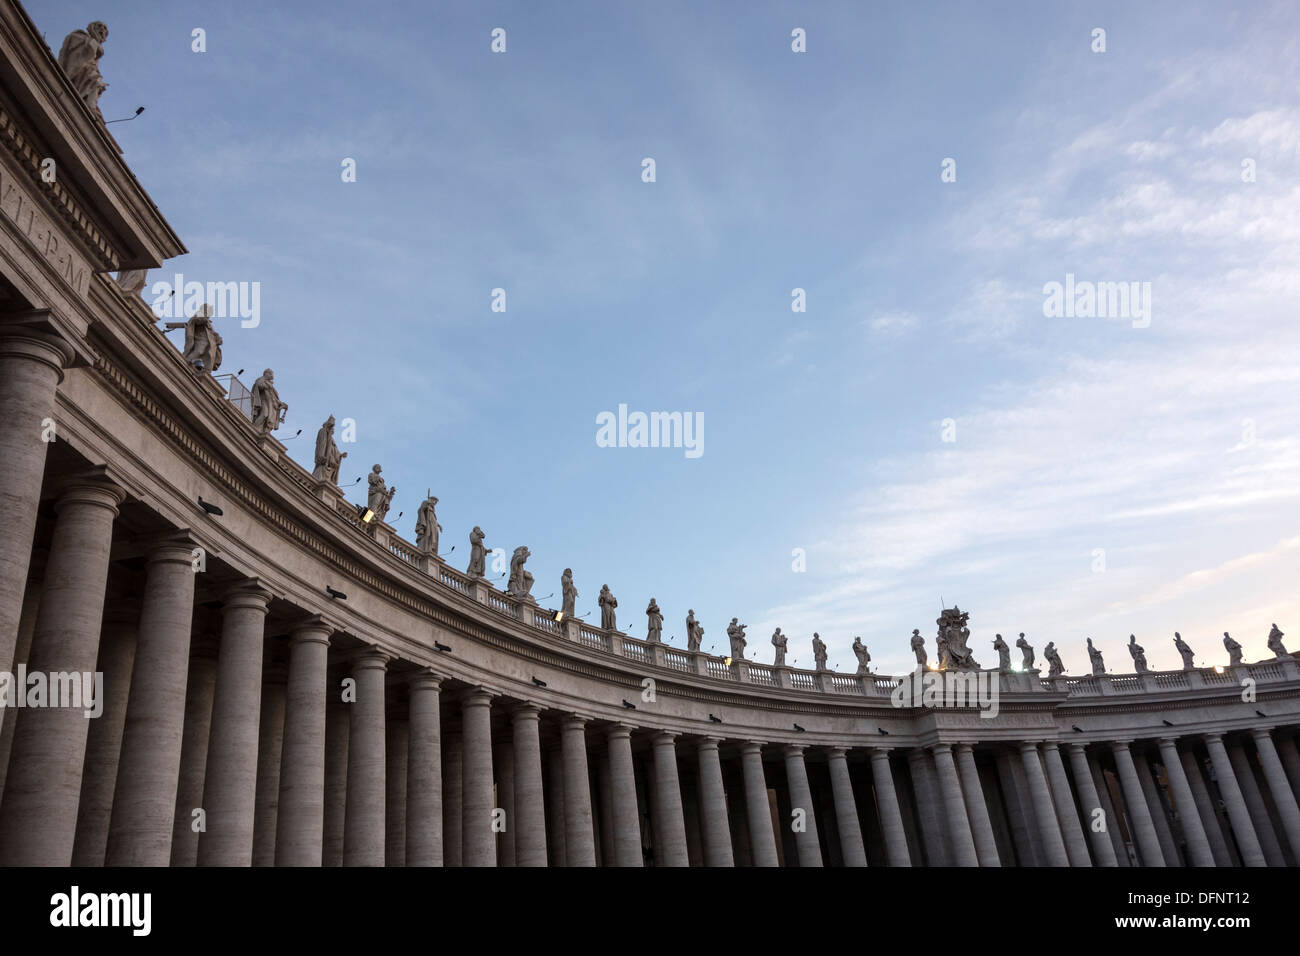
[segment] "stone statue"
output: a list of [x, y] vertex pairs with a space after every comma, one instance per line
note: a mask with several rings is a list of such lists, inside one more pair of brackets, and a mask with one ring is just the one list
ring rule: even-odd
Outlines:
[[1016, 645], [1022, 652], [1022, 671], [1029, 671], [1033, 669], [1035, 661], [1035, 653], [1033, 648], [1027, 641], [1023, 632], [1020, 632]]
[[574, 617], [576, 599], [578, 592], [573, 582], [572, 572], [570, 568], [566, 568], [562, 574], [561, 583], [562, 606], [561, 610], [563, 618], [567, 619]]
[[966, 643], [970, 633], [967, 626], [968, 612], [962, 612], [955, 606], [950, 609], [945, 609], [936, 621], [939, 628], [937, 641], [939, 653], [939, 665], [941, 669], [972, 670], [980, 669]]
[[870, 655], [866, 646], [862, 644], [860, 637], [855, 636], [852, 649], [858, 662], [857, 674], [865, 674], [869, 673], [868, 665], [871, 659]]
[[1010, 655], [1010, 649], [1000, 633], [995, 635], [995, 640], [993, 644], [994, 649], [998, 652], [999, 658], [999, 671], [1004, 673], [1011, 672]]
[[1145, 673], [1149, 670], [1145, 655], [1144, 648], [1136, 643], [1135, 635], [1131, 634], [1128, 649], [1133, 659], [1136, 673]]
[[1241, 665], [1243, 657], [1242, 645], [1238, 642], [1231, 638], [1228, 632], [1224, 632], [1224, 645], [1229, 654], [1230, 662], [1230, 666]]
[[1049, 663], [1049, 670], [1048, 677], [1056, 677], [1062, 675], [1065, 670], [1064, 666], [1053, 642], [1050, 641], [1045, 645], [1044, 652], [1045, 657]]
[[438, 553], [439, 535], [442, 529], [436, 518], [435, 507], [439, 498], [430, 495], [420, 506], [417, 512], [417, 518], [415, 528], [417, 549], [422, 553], [436, 557]]
[[139, 269], [137, 270], [119, 270], [116, 280], [116, 285], [128, 296], [132, 295], [140, 296], [146, 284], [147, 278], [147, 269]]
[[192, 317], [186, 322], [183, 355], [186, 362], [199, 371], [214, 372], [220, 367], [222, 359], [221, 345], [223, 340], [211, 322], [212, 309], [210, 305], [204, 304], [197, 309]]
[[925, 646], [925, 640], [919, 633], [919, 629], [914, 629], [910, 639], [910, 646], [915, 655], [917, 665], [919, 669], [923, 669], [927, 666], [928, 662], [927, 652]]
[[1106, 672], [1102, 653], [1094, 646], [1091, 638], [1087, 638], [1087, 646], [1088, 652], [1091, 662], [1093, 676], [1104, 676]]
[[347, 453], [341, 453], [333, 438], [335, 420], [332, 414], [322, 425], [316, 439], [313, 479], [330, 482], [337, 485], [339, 481], [339, 475], [342, 459], [347, 457]]
[[470, 534], [471, 554], [470, 561], [466, 572], [469, 577], [480, 580], [485, 574], [486, 549], [484, 543], [485, 535], [480, 527], [475, 526]]
[[380, 464], [374, 464], [368, 479], [368, 509], [373, 512], [378, 520], [383, 521], [388, 511], [393, 497], [396, 491], [396, 486], [387, 487], [382, 476], [382, 470]]
[[507, 594], [518, 599], [532, 601], [531, 591], [535, 577], [524, 569], [524, 564], [531, 553], [526, 546], [519, 546], [513, 552], [510, 564], [508, 581]]
[[699, 652], [704, 631], [697, 621], [694, 615], [693, 609], [689, 609], [686, 621], [686, 627], [688, 646], [688, 650], [694, 652]]
[[826, 670], [827, 648], [824, 642], [820, 639], [819, 634], [815, 632], [812, 638], [812, 645], [815, 664], [815, 669], [819, 671]]
[[781, 633], [781, 629], [777, 626], [771, 638], [771, 642], [775, 650], [774, 657], [774, 666], [786, 666], [787, 636]]
[[1194, 653], [1188, 644], [1183, 640], [1178, 632], [1175, 632], [1174, 638], [1174, 642], [1182, 658], [1184, 671], [1194, 669]]
[[648, 620], [647, 625], [647, 641], [654, 643], [662, 643], [661, 636], [663, 617], [655, 599], [652, 597], [646, 610]]
[[1282, 638], [1285, 634], [1280, 631], [1275, 623], [1272, 623], [1271, 629], [1267, 642], [1268, 648], [1273, 651], [1278, 661], [1287, 659], [1291, 656], [1283, 645]]
[[282, 424], [288, 408], [287, 403], [282, 402], [274, 385], [274, 372], [268, 368], [254, 383], [251, 391], [253, 415], [253, 428], [262, 434], [268, 435]]
[[616, 623], [616, 610], [618, 603], [607, 584], [603, 584], [597, 600], [601, 610], [601, 626], [603, 630], [612, 631], [617, 630]]
[[744, 651], [747, 643], [744, 634], [747, 625], [738, 624], [738, 619], [733, 617], [727, 628], [731, 649], [731, 659], [736, 660], [744, 659]]
[[60, 50], [58, 61], [86, 106], [103, 122], [103, 117], [98, 104], [100, 96], [108, 84], [104, 82], [98, 65], [109, 30], [103, 22], [95, 21], [89, 24], [85, 30], [76, 30], [67, 35]]

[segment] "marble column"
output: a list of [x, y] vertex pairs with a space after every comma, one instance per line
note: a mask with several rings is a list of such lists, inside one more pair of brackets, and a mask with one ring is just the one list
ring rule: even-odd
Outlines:
[[[13, 673], [19, 663], [25, 664], [29, 659], [43, 588], [47, 551], [42, 550], [33, 555], [22, 609], [18, 624], [17, 637], [10, 667], [4, 668]], [[12, 748], [17, 712], [9, 708], [2, 708], [0, 712], [0, 802], [3, 797]], [[111, 806], [111, 780], [106, 802]], [[107, 821], [104, 822], [104, 842], [107, 838]], [[111, 679], [105, 673], [106, 689]], [[132, 637], [132, 656], [134, 652], [134, 631]], [[102, 851], [98, 862], [102, 865]], [[129, 686], [129, 673], [126, 680]]]
[[928, 751], [920, 747], [913, 747], [908, 754], [909, 771], [916, 798], [919, 830], [927, 866], [949, 866], [951, 861], [946, 838], [947, 827], [940, 811], [942, 802], [932, 760]]
[[347, 793], [344, 840], [344, 866], [383, 866], [385, 862], [386, 826], [386, 734], [385, 677], [389, 656], [375, 646], [359, 654], [353, 661], [352, 676], [355, 681], [355, 699], [350, 705]]
[[1248, 867], [1263, 867], [1267, 864], [1251, 820], [1251, 816], [1243, 796], [1222, 739], [1222, 733], [1205, 734], [1206, 748], [1212, 762], [1221, 796], [1225, 804], [1235, 839], [1244, 865]]
[[1114, 800], [1113, 788], [1095, 750], [1087, 755], [1087, 761], [1104, 816], [1107, 834], [1110, 838], [1118, 867], [1129, 868], [1137, 865], [1136, 852], [1130, 857], [1129, 846], [1124, 835], [1123, 816]]
[[386, 831], [385, 865], [389, 867], [405, 867], [406, 833], [407, 765], [409, 749], [409, 723], [405, 720], [391, 715], [386, 722], [386, 799], [385, 825]]
[[271, 867], [275, 865], [277, 834], [279, 822], [279, 803], [287, 704], [287, 682], [283, 666], [267, 664], [262, 687], [256, 779], [252, 865], [256, 867]]
[[[800, 868], [823, 866], [813, 801], [804, 758], [804, 747], [799, 745], [787, 745], [784, 749], [785, 764], [792, 811], [803, 811], [801, 826], [794, 831], [797, 858]], [[792, 817], [791, 826], [796, 822], [797, 818]]]
[[[342, 867], [345, 829], [350, 720], [349, 704], [342, 702], [341, 680], [328, 682], [326, 690], [326, 722], [324, 796], [324, 814], [322, 848], [322, 865], [328, 867]], [[282, 804], [288, 795], [282, 794]], [[282, 769], [282, 785], [285, 777]], [[285, 826], [290, 826], [287, 817]], [[277, 834], [277, 840], [284, 839]]]
[[846, 751], [842, 748], [828, 748], [827, 753], [836, 823], [844, 866], [849, 867], [867, 867], [867, 857], [846, 758]]
[[1207, 867], [1215, 865], [1214, 856], [1200, 818], [1196, 800], [1184, 771], [1183, 764], [1174, 738], [1166, 737], [1158, 741], [1162, 762], [1166, 769], [1170, 790], [1177, 807], [1178, 815], [1187, 844], [1189, 858], [1193, 866]]
[[954, 856], [954, 865], [974, 867], [980, 865], [965, 804], [965, 800], [950, 746], [946, 744], [938, 744], [932, 747], [933, 758]]
[[496, 780], [497, 801], [500, 809], [504, 811], [505, 829], [496, 834], [498, 867], [517, 867], [516, 843], [518, 832], [516, 790], [512, 733], [508, 733], [494, 742], [494, 772]]
[[444, 732], [443, 745], [443, 810], [444, 866], [449, 867], [459, 867], [463, 865], [463, 827], [462, 823], [463, 775], [463, 737], [458, 724], [450, 733]]
[[407, 791], [406, 866], [442, 867], [443, 863], [442, 790], [440, 703], [441, 678], [429, 669], [422, 669], [411, 678], [409, 684], [409, 748], [407, 772]]
[[[66, 487], [56, 506], [57, 515], [31, 651], [27, 659], [28, 673], [80, 672], [94, 674], [97, 660], [113, 525], [124, 492], [108, 482], [82, 482]], [[14, 735], [0, 818], [0, 866], [67, 866], [71, 864], [89, 723], [83, 710], [66, 706], [23, 709], [6, 717], [14, 720]], [[4, 461], [6, 487], [0, 499], [9, 508], [35, 511], [37, 501], [23, 499], [13, 479], [18, 466]], [[24, 584], [20, 580], [13, 591], [6, 589], [0, 600], [21, 602]], [[19, 545], [29, 550], [30, 540], [23, 546], [20, 531], [17, 542], [7, 536], [1, 551]], [[6, 430], [16, 443], [7, 450], [26, 455], [13, 429]], [[12, 560], [10, 570], [27, 567], [27, 558]], [[16, 629], [20, 611], [15, 610], [12, 625]], [[39, 494], [39, 477], [33, 494]]]
[[959, 743], [954, 748], [956, 763], [960, 776], [961, 789], [964, 797], [979, 866], [988, 867], [997, 867], [1001, 865], [985, 796], [971, 745], [967, 743]]
[[1118, 863], [1113, 845], [1107, 830], [1116, 822], [1103, 816], [1105, 830], [1097, 830], [1095, 824], [1097, 818], [1094, 813], [1103, 806], [1091, 773], [1084, 744], [1071, 742], [1068, 746], [1074, 779], [1088, 832], [1088, 836], [1097, 867], [1117, 867]]
[[614, 848], [613, 859], [619, 867], [639, 867], [644, 865], [641, 840], [640, 820], [636, 794], [635, 774], [631, 746], [631, 726], [624, 724], [613, 724], [606, 729], [610, 785], [610, 798], [613, 820]]
[[1241, 743], [1233, 742], [1226, 747], [1230, 762], [1233, 768], [1237, 784], [1247, 807], [1256, 836], [1265, 858], [1266, 865], [1272, 867], [1285, 867], [1286, 863], [1277, 835], [1274, 830], [1271, 817], [1247, 755]]
[[239, 586], [225, 595], [222, 608], [223, 620], [203, 804], [207, 814], [207, 829], [200, 837], [198, 861], [200, 866], [251, 866], [254, 833], [265, 625], [271, 594], [258, 586]]
[[483, 687], [475, 687], [465, 693], [461, 700], [463, 752], [462, 789], [462, 862], [465, 867], [496, 867], [496, 834], [494, 830], [494, 784], [492, 760], [491, 701], [495, 694]]
[[1129, 746], [1130, 741], [1113, 741], [1111, 745], [1132, 836], [1137, 844], [1143, 866], [1162, 867], [1166, 865], [1162, 850]]
[[539, 729], [540, 707], [530, 702], [526, 702], [516, 707], [511, 715], [512, 742], [514, 751], [516, 820], [515, 825], [515, 865], [522, 867], [545, 867], [547, 863], [547, 849], [545, 807]]
[[682, 799], [675, 749], [675, 735], [661, 731], [652, 738], [654, 758], [654, 800], [657, 815], [662, 824], [662, 831], [654, 834], [655, 843], [661, 848], [664, 866], [684, 867], [689, 866]]
[[1069, 859], [1060, 830], [1055, 808], [1036, 743], [1031, 741], [1024, 741], [1019, 744], [1022, 764], [1041, 840], [1049, 866], [1063, 867], [1069, 865]]
[[[165, 866], [169, 863], [181, 758], [195, 581], [191, 543], [170, 541], [155, 548], [148, 558], [145, 588], [106, 857], [107, 866]], [[209, 832], [212, 826], [212, 812], [206, 807]], [[199, 859], [202, 863], [202, 837], [201, 833]], [[217, 686], [214, 708], [221, 691]]]
[[698, 766], [705, 865], [712, 867], [730, 867], [734, 864], [725, 794], [718, 749], [720, 737], [702, 737], [697, 744]]
[[[333, 627], [317, 617], [297, 625], [291, 633], [279, 778], [278, 806], [274, 857], [276, 866], [321, 866], [325, 864], [327, 749], [327, 724], [329, 716], [327, 663]], [[348, 726], [347, 704], [337, 709], [335, 736], [336, 788], [346, 793]]]
[[547, 816], [548, 838], [548, 849], [551, 867], [565, 867], [567, 863], [565, 847], [564, 768], [562, 753], [558, 745], [548, 746], [546, 765], [547, 778], [545, 800], [545, 809]]
[[[194, 642], [190, 662], [186, 696], [181, 763], [173, 829], [170, 865], [174, 867], [192, 867], [197, 865], [200, 833], [195, 829], [194, 811], [203, 807], [203, 794], [217, 671], [217, 652], [215, 638]], [[101, 660], [104, 659], [106, 636], [101, 639]], [[115, 785], [117, 759], [120, 754], [114, 754], [113, 763]], [[128, 690], [123, 692], [123, 705], [127, 703]], [[105, 841], [108, 833], [106, 818], [104, 831]], [[112, 793], [110, 789], [109, 802], [111, 807]], [[104, 863], [102, 854], [98, 865]], [[92, 726], [92, 740], [96, 729]]]
[[1156, 782], [1154, 768], [1143, 751], [1137, 751], [1133, 756], [1136, 769], [1161, 848], [1166, 865], [1170, 867], [1181, 867], [1183, 863], [1173, 832], [1170, 820], [1170, 816]]
[[595, 841], [586, 745], [585, 728], [588, 718], [570, 714], [563, 717], [561, 731], [562, 753], [564, 772], [564, 804], [566, 865], [570, 867], [592, 867], [596, 866]]
[[1043, 745], [1043, 757], [1070, 867], [1088, 867], [1092, 865], [1070, 784], [1056, 741], [1045, 741]]
[[[100, 642], [99, 669], [104, 675], [104, 711], [100, 717], [90, 721], [72, 865], [78, 867], [103, 866], [105, 857], [135, 650], [137, 620], [133, 613], [106, 616]], [[208, 658], [206, 671], [209, 677], [215, 676], [215, 658]], [[206, 753], [206, 734], [201, 742]], [[210, 709], [210, 692], [206, 699]]]
[[1287, 780], [1286, 773], [1272, 739], [1269, 728], [1254, 728], [1252, 732], [1260, 765], [1266, 780], [1277, 812], [1294, 857], [1300, 861], [1300, 808]]
[[1214, 865], [1221, 867], [1232, 867], [1234, 863], [1220, 824], [1216, 805], [1210, 796], [1204, 777], [1200, 761], [1190, 747], [1180, 753], [1184, 777], [1188, 783], [1194, 798], [1199, 819], [1210, 846], [1213, 855]]
[[[60, 338], [31, 330], [8, 327], [0, 328], [0, 421], [5, 426], [0, 429], [0, 506], [5, 517], [5, 531], [0, 540], [0, 669], [7, 669], [13, 663], [31, 558], [49, 436], [46, 423], [55, 419], [57, 386], [63, 381], [63, 369], [74, 356], [70, 348]], [[116, 496], [105, 503], [114, 508], [122, 499]], [[93, 670], [93, 660], [86, 670]]]
[[741, 759], [746, 799], [746, 806], [753, 861], [756, 867], [777, 867], [779, 863], [771, 817], [767, 786], [763, 765], [761, 744], [748, 740], [741, 745]]
[[893, 777], [888, 748], [871, 748], [870, 755], [877, 808], [885, 844], [888, 863], [890, 867], [911, 867], [911, 862], [904, 825]]

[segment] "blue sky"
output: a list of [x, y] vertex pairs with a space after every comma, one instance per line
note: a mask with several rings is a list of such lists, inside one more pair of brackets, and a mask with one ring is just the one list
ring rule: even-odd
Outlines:
[[[1293, 4], [635, 3], [280, 4], [136, 3], [127, 8], [54, 0], [29, 9], [51, 46], [96, 17], [108, 22], [102, 110], [110, 120], [147, 106], [140, 119], [112, 126], [127, 161], [191, 251], [149, 277], [260, 282], [262, 325], [224, 324], [225, 371], [273, 369], [290, 414], [279, 435], [309, 469], [313, 433], [328, 414], [358, 422], [342, 482], [380, 463], [398, 490], [390, 517], [408, 539], [426, 486], [438, 495], [444, 555], [463, 569], [474, 523], [495, 547], [530, 546], [538, 598], [557, 591], [562, 568], [573, 567], [582, 614], [609, 583], [626, 630], [644, 637], [646, 603], [654, 595], [679, 646], [690, 607], [721, 650], [731, 616], [749, 624], [751, 657], [770, 661], [769, 634], [779, 624], [799, 665], [810, 665], [814, 629], [829, 643], [831, 664], [852, 670], [851, 639], [860, 634], [885, 674], [906, 668], [912, 627], [932, 640], [941, 599], [969, 611], [977, 658], [989, 665], [994, 632], [1057, 642], [1070, 672], [1086, 672], [1089, 635], [1117, 673], [1132, 670], [1123, 645], [1134, 632], [1154, 667], [1179, 665], [1171, 634], [1179, 629], [1205, 662], [1221, 661], [1224, 629], [1260, 660], [1271, 621], [1300, 639], [1298, 475], [1300, 238], [1300, 12]], [[1152, 321], [1043, 317], [1043, 286], [1070, 273], [1082, 280], [1152, 283]], [[596, 446], [596, 415], [619, 407], [704, 414], [704, 452]], [[807, 30], [807, 53], [790, 51], [793, 28]], [[507, 52], [489, 51], [494, 27], [506, 29]], [[507, 312], [490, 311], [492, 289], [506, 289]], [[642, 158], [655, 158], [657, 182], [641, 182]], [[940, 163], [956, 159], [957, 182], [940, 182]], [[207, 53], [191, 52], [193, 28], [206, 30]], [[807, 312], [791, 312], [793, 288], [806, 289]], [[340, 180], [345, 157], [357, 160], [357, 182]], [[1106, 29], [1106, 53], [1090, 50], [1095, 27]], [[793, 549], [805, 549], [807, 571], [792, 571]], [[1254, 159], [1256, 181], [1242, 182], [1242, 159]]]

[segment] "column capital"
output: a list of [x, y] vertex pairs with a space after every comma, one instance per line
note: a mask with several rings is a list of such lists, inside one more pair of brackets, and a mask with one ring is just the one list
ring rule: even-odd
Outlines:
[[870, 757], [873, 761], [880, 760], [890, 760], [890, 753], [896, 748], [889, 746], [877, 745], [873, 744], [865, 748], [868, 752]]
[[1202, 738], [1208, 743], [1209, 742], [1222, 743], [1223, 736], [1223, 732], [1207, 732], [1202, 734]]
[[512, 723], [527, 720], [539, 720], [541, 712], [543, 708], [537, 703], [530, 700], [525, 700], [514, 706], [509, 712], [511, 717]]
[[930, 747], [931, 751], [935, 754], [951, 753], [953, 747], [949, 744], [944, 742], [939, 742], [934, 744]]
[[606, 729], [606, 735], [608, 739], [613, 739], [623, 737], [629, 738], [634, 728], [630, 725], [621, 722], [609, 725]]
[[561, 717], [561, 726], [567, 729], [575, 726], [580, 729], [585, 729], [585, 726], [593, 719], [589, 716], [573, 712], [565, 712]]
[[459, 701], [463, 707], [474, 706], [490, 707], [492, 700], [501, 694], [481, 684], [463, 690], [459, 696]]
[[740, 749], [742, 754], [756, 753], [761, 756], [763, 746], [767, 744], [767, 741], [762, 741], [746, 740], [741, 742]]
[[1022, 754], [1026, 754], [1030, 752], [1037, 752], [1039, 741], [1022, 740], [1018, 742], [1018, 749]]
[[675, 740], [680, 735], [676, 732], [660, 730], [654, 733], [651, 739], [653, 744], [657, 746], [675, 746]]
[[1047, 739], [1042, 742], [1043, 751], [1052, 751], [1059, 750], [1059, 741], [1052, 739]]
[[393, 659], [392, 655], [375, 645], [371, 645], [358, 651], [351, 659], [352, 670], [356, 671], [370, 669], [386, 670], [389, 662]]
[[329, 646], [330, 638], [336, 629], [331, 623], [318, 614], [293, 623], [290, 633], [290, 644], [309, 642], [316, 642]]
[[1069, 741], [1067, 745], [1071, 753], [1079, 752], [1086, 753], [1086, 742], [1078, 741]]
[[959, 754], [964, 754], [972, 752], [974, 746], [970, 743], [965, 741], [961, 741], [953, 744], [953, 750]]
[[711, 750], [716, 751], [723, 738], [711, 736], [702, 736], [697, 739], [697, 750]]
[[1174, 747], [1176, 750], [1178, 737], [1171, 735], [1163, 735], [1157, 738], [1157, 742], [1160, 747], [1162, 747], [1167, 744]]
[[72, 479], [57, 488], [56, 513], [71, 504], [86, 504], [107, 508], [116, 516], [118, 512], [118, 507], [126, 498], [125, 490], [109, 478], [87, 478]]
[[787, 757], [797, 756], [802, 758], [805, 751], [808, 745], [787, 743], [783, 745], [783, 754]]
[[229, 609], [244, 609], [258, 611], [265, 615], [269, 610], [269, 603], [273, 596], [271, 591], [261, 586], [256, 578], [238, 583], [221, 594], [222, 608], [223, 612]]
[[823, 748], [830, 759], [845, 759], [847, 754], [847, 748], [840, 746], [828, 746]]
[[407, 682], [411, 691], [425, 690], [440, 691], [444, 678], [430, 668], [421, 668], [408, 677]]
[[71, 367], [76, 359], [76, 350], [64, 337], [52, 331], [49, 310], [38, 310], [24, 314], [17, 325], [8, 321], [0, 325], [0, 358], [18, 357], [41, 363], [51, 367], [58, 375], [57, 382], [62, 383], [65, 369]]
[[1271, 732], [1275, 729], [1273, 725], [1251, 728], [1252, 736], [1256, 741], [1267, 738], [1271, 739]]
[[1129, 750], [1130, 746], [1133, 742], [1133, 739], [1123, 739], [1121, 740], [1113, 740], [1108, 742], [1113, 752], [1125, 752]]

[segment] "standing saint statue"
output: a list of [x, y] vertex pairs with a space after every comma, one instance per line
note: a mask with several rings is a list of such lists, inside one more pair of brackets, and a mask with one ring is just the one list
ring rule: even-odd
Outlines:
[[335, 418], [331, 415], [322, 425], [316, 439], [313, 478], [319, 481], [327, 481], [337, 485], [339, 481], [339, 475], [342, 459], [347, 457], [347, 453], [340, 453], [337, 445], [334, 441], [333, 434], [335, 426]]
[[1102, 652], [1095, 647], [1091, 638], [1087, 638], [1087, 648], [1091, 663], [1093, 676], [1104, 676], [1106, 672]]
[[771, 642], [775, 649], [774, 662], [774, 666], [785, 666], [786, 662], [787, 642], [787, 636], [783, 634], [778, 626], [771, 637]]
[[1194, 669], [1194, 652], [1186, 642], [1181, 637], [1180, 633], [1175, 632], [1174, 639], [1174, 643], [1182, 658], [1184, 671]]
[[274, 372], [269, 368], [254, 382], [251, 392], [254, 429], [264, 435], [268, 435], [282, 424], [288, 408], [287, 403], [282, 402], [274, 385]]
[[222, 338], [211, 322], [212, 306], [205, 304], [198, 308], [185, 325], [183, 359], [198, 371], [215, 372], [220, 367], [222, 360]]
[[1010, 655], [1010, 649], [999, 632], [995, 637], [993, 645], [999, 656], [999, 671], [1003, 673], [1011, 672]]
[[103, 122], [103, 117], [98, 104], [102, 92], [107, 88], [99, 69], [99, 60], [104, 54], [103, 45], [109, 34], [107, 26], [102, 21], [93, 21], [83, 30], [75, 30], [66, 36], [59, 53], [58, 61], [86, 106]]
[[514, 597], [532, 601], [531, 590], [535, 578], [524, 569], [524, 564], [531, 553], [526, 546], [520, 546], [514, 550], [510, 564], [507, 593]]
[[441, 525], [437, 523], [435, 508], [438, 501], [437, 497], [430, 495], [420, 506], [417, 512], [417, 518], [415, 528], [417, 549], [422, 553], [437, 557]]
[[388, 511], [397, 486], [387, 487], [382, 475], [382, 467], [378, 464], [374, 464], [368, 478], [368, 509], [373, 512], [378, 520], [383, 521]]
[[1056, 677], [1062, 675], [1065, 669], [1058, 652], [1055, 647], [1054, 642], [1049, 641], [1044, 648], [1044, 654], [1049, 663], [1049, 672], [1048, 677]]
[[688, 616], [686, 620], [686, 626], [688, 645], [688, 650], [694, 652], [699, 652], [704, 631], [702, 627], [695, 618], [693, 609], [688, 609]]
[[740, 625], [734, 616], [726, 630], [728, 635], [731, 649], [730, 657], [734, 660], [744, 659], [744, 651], [747, 643], [744, 634], [747, 625]]
[[467, 573], [469, 577], [479, 579], [484, 577], [485, 571], [486, 549], [484, 543], [485, 535], [480, 527], [475, 526], [470, 534], [471, 554]]
[[925, 639], [920, 634], [918, 629], [914, 629], [910, 639], [910, 646], [915, 655], [917, 666], [920, 669], [924, 669], [928, 663], [928, 658], [925, 646]]
[[852, 646], [852, 649], [858, 662], [857, 674], [865, 674], [869, 673], [868, 665], [871, 659], [869, 652], [858, 636], [855, 636]]
[[1283, 644], [1282, 640], [1283, 634], [1274, 622], [1271, 629], [1267, 642], [1268, 648], [1274, 652], [1277, 660], [1285, 660], [1291, 657], [1290, 653], [1286, 649]]
[[827, 647], [824, 642], [820, 639], [819, 634], [815, 632], [812, 638], [812, 645], [815, 664], [815, 669], [819, 671], [826, 670], [827, 652]]
[[647, 641], [654, 643], [661, 643], [661, 635], [663, 616], [654, 598], [652, 597], [646, 610], [648, 620], [647, 627]]
[[603, 584], [597, 601], [601, 610], [601, 626], [604, 631], [616, 631], [616, 610], [618, 602], [610, 590], [608, 584]]
[[1144, 673], [1148, 671], [1148, 666], [1145, 654], [1144, 648], [1136, 643], [1135, 635], [1131, 634], [1128, 649], [1133, 659], [1135, 668], [1135, 673]]
[[565, 568], [562, 574], [561, 581], [562, 609], [561, 609], [562, 617], [566, 619], [574, 617], [576, 599], [578, 592], [574, 584], [571, 568]]
[[1243, 654], [1242, 645], [1234, 639], [1230, 637], [1229, 632], [1224, 632], [1224, 645], [1229, 654], [1230, 661], [1230, 665], [1241, 665], [1243, 658]]
[[1029, 671], [1033, 669], [1035, 661], [1035, 653], [1033, 648], [1027, 641], [1024, 633], [1020, 632], [1016, 645], [1022, 652], [1022, 671]]

